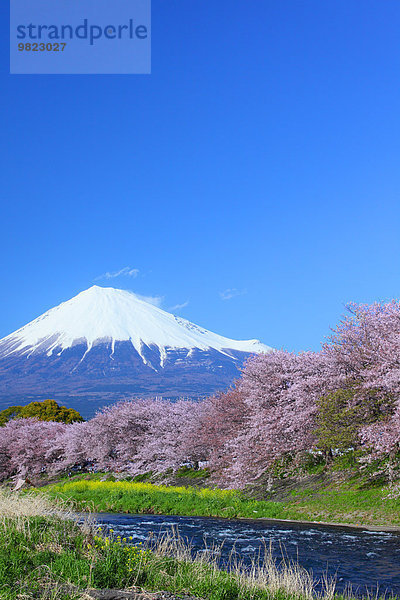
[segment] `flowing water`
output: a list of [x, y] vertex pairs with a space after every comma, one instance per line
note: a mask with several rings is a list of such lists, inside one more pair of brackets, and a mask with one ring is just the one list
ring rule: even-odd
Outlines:
[[132, 544], [148, 540], [150, 536], [178, 529], [180, 535], [188, 540], [195, 550], [205, 550], [216, 544], [223, 544], [221, 554], [222, 565], [226, 564], [234, 546], [238, 557], [246, 564], [251, 564], [251, 559], [262, 553], [265, 545], [272, 545], [273, 554], [279, 562], [282, 558], [282, 551], [287, 558], [298, 561], [300, 565], [313, 573], [315, 579], [321, 579], [326, 574], [337, 577], [337, 591], [343, 591], [348, 583], [352, 584], [353, 593], [364, 594], [367, 589], [375, 593], [378, 585], [379, 592], [400, 596], [400, 533], [370, 531], [356, 528], [269, 521], [233, 520], [198, 517], [114, 514], [100, 513], [96, 517], [97, 522], [114, 531], [111, 535], [125, 537], [133, 536]]

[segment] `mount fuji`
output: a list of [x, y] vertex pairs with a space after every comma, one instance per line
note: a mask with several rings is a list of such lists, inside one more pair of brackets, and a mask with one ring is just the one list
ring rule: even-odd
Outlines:
[[99, 407], [127, 397], [142, 396], [161, 396], [173, 399], [180, 396], [200, 397], [225, 388], [239, 375], [239, 369], [248, 356], [254, 353], [268, 352], [273, 350], [257, 340], [237, 341], [215, 334], [184, 319], [169, 313], [145, 301], [133, 293], [117, 289], [94, 286], [53, 308], [0, 341], [0, 407], [51, 397], [66, 403], [86, 416], [91, 415]]

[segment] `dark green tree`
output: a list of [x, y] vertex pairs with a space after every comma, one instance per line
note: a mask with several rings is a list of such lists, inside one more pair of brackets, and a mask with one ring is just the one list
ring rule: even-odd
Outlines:
[[12, 406], [0, 412], [0, 426], [4, 426], [8, 421], [19, 416], [20, 413], [23, 408], [22, 406]]
[[82, 417], [76, 410], [58, 405], [56, 401], [50, 399], [40, 402], [36, 401], [32, 402], [25, 406], [16, 406], [10, 407], [0, 412], [0, 426], [5, 425], [5, 423], [14, 418], [35, 418], [39, 420], [61, 422], [68, 424], [75, 422], [81, 422], [84, 420]]
[[331, 459], [335, 451], [343, 452], [351, 448], [356, 449], [360, 446], [359, 432], [362, 427], [385, 419], [393, 412], [395, 403], [393, 398], [375, 389], [367, 390], [361, 390], [356, 384], [330, 393], [324, 396], [317, 402], [318, 408], [315, 433], [317, 440], [317, 448], [323, 452], [327, 462]]

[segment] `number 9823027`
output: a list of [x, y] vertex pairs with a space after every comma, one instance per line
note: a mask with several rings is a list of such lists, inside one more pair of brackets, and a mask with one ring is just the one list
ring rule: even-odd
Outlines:
[[45, 43], [41, 43], [18, 43], [18, 50], [22, 52], [23, 51], [41, 52], [45, 51], [50, 52], [63, 52], [66, 46], [68, 44], [64, 42], [60, 43]]

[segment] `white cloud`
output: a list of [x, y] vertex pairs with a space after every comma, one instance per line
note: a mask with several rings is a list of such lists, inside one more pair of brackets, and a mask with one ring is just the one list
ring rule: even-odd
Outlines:
[[139, 273], [139, 269], [133, 268], [127, 266], [117, 271], [111, 272], [107, 272], [95, 278], [95, 282], [96, 280], [105, 279], [112, 279], [121, 276], [126, 276], [135, 278], [137, 277]]
[[222, 300], [229, 300], [233, 298], [239, 296], [247, 294], [247, 290], [243, 289], [244, 290], [240, 290], [236, 288], [229, 288], [219, 293], [220, 296]]
[[151, 304], [157, 307], [161, 307], [162, 303], [163, 303], [164, 297], [160, 296], [145, 296], [138, 294], [134, 291], [135, 296], [139, 298], [139, 299]]
[[187, 301], [180, 304], [177, 304], [169, 308], [168, 310], [172, 312], [174, 311], [178, 311], [188, 306], [189, 302], [190, 301]]

